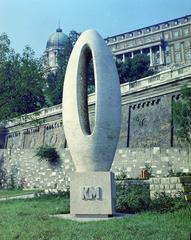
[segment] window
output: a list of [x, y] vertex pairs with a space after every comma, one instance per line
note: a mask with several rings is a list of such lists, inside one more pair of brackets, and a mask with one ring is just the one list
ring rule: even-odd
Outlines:
[[125, 59], [130, 58], [132, 57], [132, 53], [130, 52], [126, 53], [125, 54]]
[[186, 49], [190, 48], [190, 40], [185, 40], [184, 43], [184, 49]]
[[175, 50], [176, 51], [180, 51], [180, 43], [179, 42], [174, 44]]
[[174, 31], [173, 34], [174, 38], [178, 38], [179, 36], [179, 31], [177, 30], [178, 31]]
[[189, 33], [189, 29], [188, 28], [184, 28], [183, 30], [183, 34], [186, 35], [190, 34]]
[[165, 40], [168, 40], [169, 38], [169, 33], [165, 33], [164, 36]]
[[146, 31], [148, 34], [150, 32], [150, 28], [147, 28]]
[[166, 55], [166, 64], [170, 64], [171, 61], [170, 56], [171, 55]]
[[50, 66], [54, 66], [55, 62], [55, 57], [53, 56], [55, 56], [53, 52], [51, 52], [49, 56], [49, 64]]
[[185, 60], [186, 62], [191, 60], [191, 50], [187, 50], [186, 52], [185, 50]]
[[156, 27], [155, 25], [155, 30], [159, 30], [160, 28], [160, 26], [158, 24]]
[[170, 64], [171, 60], [170, 53], [170, 47], [168, 46], [166, 46], [165, 50], [166, 64]]
[[148, 48], [144, 48], [146, 49], [142, 49], [142, 53], [148, 55], [149, 55], [150, 51], [150, 49]]
[[132, 53], [135, 55], [140, 54], [140, 50], [137, 50]]
[[175, 62], [177, 63], [181, 62], [181, 57], [180, 52], [175, 52]]
[[124, 36], [122, 35], [118, 36], [117, 37], [118, 42], [119, 41], [124, 39]]
[[114, 50], [112, 51], [116, 50], [117, 46], [115, 45], [117, 44], [110, 46], [111, 50]]
[[119, 62], [123, 60], [123, 55], [121, 53], [120, 55], [116, 55], [117, 62], [118, 60]]
[[144, 39], [140, 38], [136, 40], [137, 45], [138, 44], [142, 44], [143, 40]]

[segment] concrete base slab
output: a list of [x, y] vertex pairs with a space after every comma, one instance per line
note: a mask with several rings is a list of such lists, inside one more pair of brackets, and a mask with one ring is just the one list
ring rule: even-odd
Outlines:
[[70, 220], [78, 222], [82, 222], [99, 221], [103, 221], [107, 220], [118, 219], [126, 217], [132, 217], [136, 215], [134, 214], [120, 213], [116, 213], [116, 214], [112, 216], [92, 217], [94, 216], [88, 217], [76, 217], [75, 215], [71, 214], [62, 214], [52, 215], [52, 217], [54, 217], [66, 220]]

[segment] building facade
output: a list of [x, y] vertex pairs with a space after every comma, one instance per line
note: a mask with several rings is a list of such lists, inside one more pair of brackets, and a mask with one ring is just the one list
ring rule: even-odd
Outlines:
[[161, 67], [174, 65], [176, 66], [184, 64], [191, 62], [191, 15], [186, 16], [164, 22], [153, 25], [121, 34], [106, 38], [105, 40], [117, 60], [125, 61], [125, 59], [129, 58], [133, 58], [137, 54], [147, 54], [150, 58], [150, 65], [160, 69]]

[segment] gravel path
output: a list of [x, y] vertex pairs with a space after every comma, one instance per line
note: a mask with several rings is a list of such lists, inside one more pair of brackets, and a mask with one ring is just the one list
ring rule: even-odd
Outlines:
[[17, 199], [30, 199], [35, 197], [35, 194], [33, 193], [31, 194], [21, 195], [17, 196], [7, 197], [0, 197], [0, 201], [14, 200]]

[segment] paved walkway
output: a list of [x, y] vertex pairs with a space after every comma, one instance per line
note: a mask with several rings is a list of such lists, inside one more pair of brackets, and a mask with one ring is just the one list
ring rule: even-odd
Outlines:
[[30, 199], [35, 197], [35, 194], [33, 193], [31, 194], [21, 195], [17, 196], [7, 197], [0, 197], [0, 201], [14, 200], [17, 199]]

